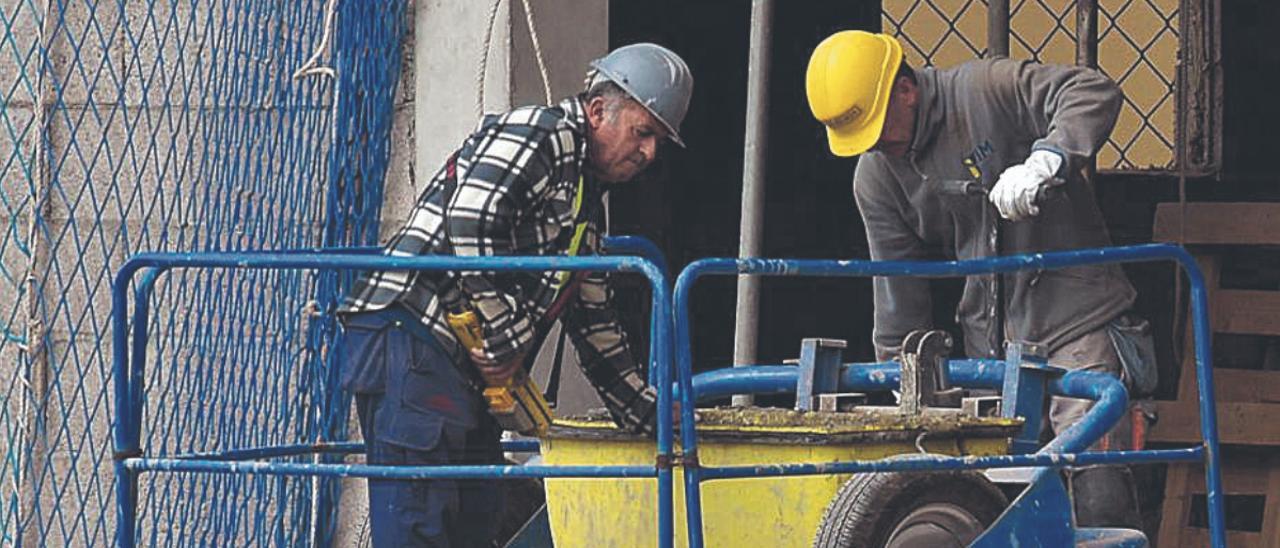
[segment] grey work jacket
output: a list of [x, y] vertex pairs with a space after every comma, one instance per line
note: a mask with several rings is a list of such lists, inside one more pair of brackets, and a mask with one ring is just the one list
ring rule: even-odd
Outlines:
[[[861, 156], [854, 174], [854, 194], [866, 228], [873, 260], [969, 259], [1001, 255], [1108, 246], [1111, 241], [1089, 184], [1080, 170], [1105, 141], [1116, 120], [1123, 99], [1118, 87], [1101, 73], [1087, 68], [998, 59], [970, 62], [951, 69], [917, 69], [919, 101], [911, 151], [904, 158], [892, 158], [874, 150]], [[1131, 307], [1136, 293], [1117, 264], [1008, 274], [969, 277], [957, 311], [968, 355], [975, 357], [998, 356], [1004, 339], [1044, 344], [1050, 351], [1108, 322]], [[984, 194], [964, 191], [965, 182], [973, 181], [990, 190], [1007, 167], [1023, 162], [1033, 149], [1049, 149], [1066, 158], [1057, 176], [1067, 181], [1041, 202], [1039, 215], [1017, 223], [1003, 220]], [[932, 304], [927, 280], [897, 277], [874, 280], [875, 316], [874, 341], [879, 360], [897, 355], [902, 338], [910, 331], [931, 326]], [[997, 322], [999, 308], [1004, 307], [1004, 327]]]

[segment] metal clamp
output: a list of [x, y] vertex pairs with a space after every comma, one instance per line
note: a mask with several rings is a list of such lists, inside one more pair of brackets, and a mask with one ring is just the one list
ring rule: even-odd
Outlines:
[[701, 468], [700, 461], [695, 451], [688, 453], [677, 453], [670, 455], [660, 454], [656, 456], [655, 463], [656, 468], [660, 470], [667, 469], [672, 469], [676, 467], [689, 468]]
[[904, 338], [900, 360], [901, 364], [900, 399], [899, 410], [904, 415], [918, 415], [927, 407], [959, 407], [964, 390], [951, 386], [949, 374], [946, 364], [953, 342], [949, 334], [940, 330], [920, 330], [911, 332]]
[[672, 469], [676, 460], [678, 457], [674, 455], [662, 454], [658, 454], [655, 458], [655, 467], [659, 470]]
[[688, 469], [700, 468], [701, 466], [698, 455], [697, 455], [696, 451], [679, 454], [676, 455], [676, 465]]
[[144, 453], [141, 449], [131, 449], [129, 450], [112, 452], [112, 459], [115, 461], [121, 461], [126, 459], [142, 457]]

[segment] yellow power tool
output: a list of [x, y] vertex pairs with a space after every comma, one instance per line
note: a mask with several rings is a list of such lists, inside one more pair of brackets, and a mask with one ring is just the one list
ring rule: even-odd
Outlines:
[[[546, 432], [553, 419], [552, 413], [539, 388], [523, 367], [519, 367], [515, 373], [502, 385], [490, 385], [484, 389], [483, 394], [487, 402], [490, 413], [504, 430], [516, 431], [522, 434], [540, 436]], [[475, 312], [468, 310], [460, 312], [447, 314], [447, 321], [463, 346], [469, 349], [480, 349], [483, 344], [483, 332]]]

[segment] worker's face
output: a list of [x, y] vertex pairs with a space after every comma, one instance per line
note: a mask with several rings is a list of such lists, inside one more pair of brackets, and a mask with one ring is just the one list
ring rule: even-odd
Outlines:
[[898, 77], [893, 87], [887, 109], [885, 122], [879, 140], [872, 150], [878, 150], [891, 157], [901, 157], [905, 156], [911, 145], [915, 123], [915, 116], [918, 99], [918, 88], [912, 80], [906, 77]]
[[660, 144], [667, 138], [667, 132], [648, 110], [633, 100], [625, 99], [614, 99], [615, 103], [610, 105], [610, 100], [604, 97], [595, 97], [586, 104], [587, 119], [591, 130], [588, 135], [589, 143], [589, 165], [592, 172], [606, 182], [625, 182], [634, 178], [654, 161]]

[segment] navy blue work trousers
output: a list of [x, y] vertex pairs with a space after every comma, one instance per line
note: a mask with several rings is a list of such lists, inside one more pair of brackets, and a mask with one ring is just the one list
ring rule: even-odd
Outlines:
[[[486, 410], [483, 399], [473, 390], [428, 330], [401, 309], [345, 315], [339, 359], [343, 362], [343, 386], [355, 395], [368, 463], [386, 465], [502, 464], [499, 427]], [[463, 479], [407, 480], [368, 480], [371, 540], [374, 547], [491, 547], [502, 508], [502, 494], [495, 480]]]

